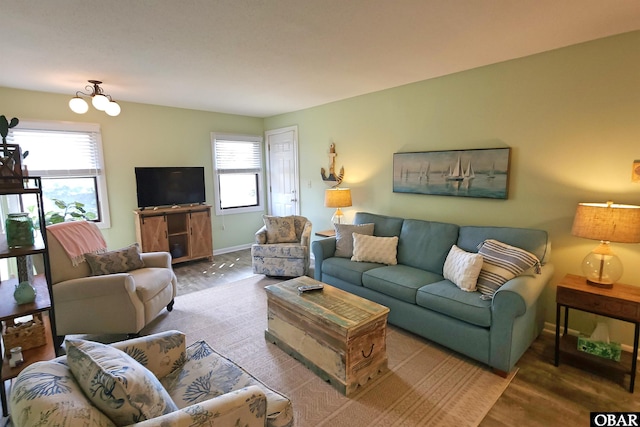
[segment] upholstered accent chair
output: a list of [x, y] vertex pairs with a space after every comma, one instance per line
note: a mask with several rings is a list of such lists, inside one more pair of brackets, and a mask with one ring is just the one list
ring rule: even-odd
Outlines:
[[[47, 232], [57, 335], [61, 337], [72, 334], [127, 334], [134, 337], [166, 307], [168, 311], [172, 311], [176, 290], [177, 280], [171, 265], [171, 255], [167, 252], [139, 253], [137, 245], [117, 251], [84, 255], [87, 259], [81, 262], [73, 261], [67, 251], [48, 227]], [[85, 233], [86, 228], [102, 237], [97, 225], [89, 223], [89, 227], [75, 229], [79, 233]], [[127, 256], [133, 252], [136, 259], [131, 265], [132, 269], [127, 268]], [[110, 255], [125, 261], [121, 265], [109, 259]], [[108, 274], [110, 269], [117, 271], [128, 270], [123, 272]]]
[[263, 274], [268, 276], [287, 277], [297, 277], [305, 275], [309, 272], [310, 244], [312, 224], [306, 217], [296, 215], [281, 217], [264, 215], [265, 225], [255, 233], [255, 242], [251, 248], [253, 272], [257, 274]]

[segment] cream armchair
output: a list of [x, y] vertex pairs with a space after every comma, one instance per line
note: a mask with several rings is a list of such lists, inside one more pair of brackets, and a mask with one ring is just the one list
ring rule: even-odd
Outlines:
[[90, 267], [86, 261], [74, 266], [66, 251], [51, 231], [47, 229], [47, 238], [49, 253], [57, 335], [62, 337], [71, 334], [126, 334], [134, 336], [158, 315], [165, 306], [171, 312], [176, 294], [177, 280], [171, 266], [171, 255], [165, 252], [140, 253], [145, 267], [121, 273], [92, 276]]
[[251, 248], [253, 272], [257, 274], [264, 274], [269, 276], [292, 277], [297, 277], [305, 275], [309, 272], [310, 246], [312, 223], [305, 217], [296, 215], [284, 217], [266, 216], [264, 216], [265, 225], [255, 233], [255, 242]]

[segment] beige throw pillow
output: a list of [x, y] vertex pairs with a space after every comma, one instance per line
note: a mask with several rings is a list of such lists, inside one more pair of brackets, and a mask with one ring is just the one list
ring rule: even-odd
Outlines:
[[372, 236], [375, 228], [373, 223], [369, 223], [367, 224], [335, 224], [336, 238], [336, 248], [334, 256], [339, 257], [351, 258], [353, 255], [353, 233], [355, 233]]
[[294, 218], [291, 216], [282, 217], [263, 215], [263, 218], [267, 233], [267, 243], [291, 243], [298, 242], [295, 231], [295, 225]]
[[392, 265], [397, 265], [397, 252], [398, 236], [388, 237], [381, 237], [362, 235], [364, 234], [353, 233], [354, 245], [353, 255], [351, 261], [371, 262]]
[[475, 291], [479, 274], [483, 265], [483, 258], [481, 254], [467, 252], [453, 245], [446, 258], [443, 269], [444, 278], [449, 280], [462, 290], [470, 292]]

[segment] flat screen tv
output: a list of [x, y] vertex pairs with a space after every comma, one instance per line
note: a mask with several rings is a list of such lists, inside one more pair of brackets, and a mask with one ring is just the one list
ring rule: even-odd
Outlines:
[[138, 207], [143, 208], [180, 205], [200, 204], [205, 202], [204, 167], [135, 167], [137, 198]]

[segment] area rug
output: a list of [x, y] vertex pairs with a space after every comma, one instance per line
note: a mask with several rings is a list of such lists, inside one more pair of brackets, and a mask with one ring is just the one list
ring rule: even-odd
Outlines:
[[145, 335], [170, 329], [182, 330], [187, 336], [188, 344], [203, 339], [219, 352], [233, 360], [265, 383], [288, 396], [292, 401], [295, 414], [295, 425], [299, 427], [316, 426], [470, 426], [478, 425], [507, 387], [515, 375], [515, 370], [506, 378], [501, 378], [485, 366], [398, 328], [388, 326], [387, 347], [389, 371], [347, 398], [296, 360], [265, 340], [264, 331], [267, 326], [267, 306], [264, 286], [279, 282], [257, 274], [250, 278], [177, 297], [173, 312], [164, 312], [141, 332]]

